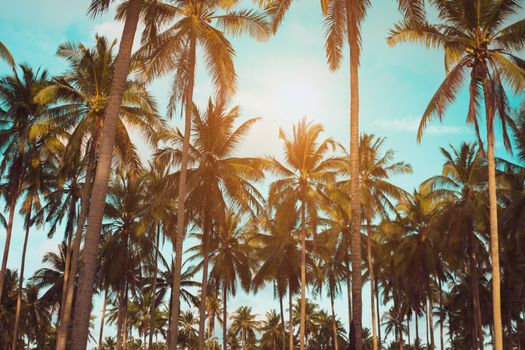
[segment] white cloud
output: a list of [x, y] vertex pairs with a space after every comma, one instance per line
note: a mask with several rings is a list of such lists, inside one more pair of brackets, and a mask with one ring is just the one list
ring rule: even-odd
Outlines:
[[[390, 119], [376, 119], [373, 124], [375, 126], [384, 129], [401, 131], [410, 132], [417, 132], [419, 127], [420, 119], [413, 117], [402, 117], [404, 118]], [[439, 122], [434, 122], [427, 126], [425, 132], [429, 134], [457, 134], [465, 132], [465, 128], [460, 126], [455, 126], [439, 124]]]
[[[117, 42], [120, 40], [124, 26], [124, 22], [112, 21], [106, 21], [95, 24], [93, 30], [93, 36], [96, 34], [103, 36], [110, 40], [116, 40]], [[133, 51], [136, 51], [140, 46], [140, 42], [141, 36], [143, 29], [143, 25], [139, 25], [136, 35], [134, 40]]]

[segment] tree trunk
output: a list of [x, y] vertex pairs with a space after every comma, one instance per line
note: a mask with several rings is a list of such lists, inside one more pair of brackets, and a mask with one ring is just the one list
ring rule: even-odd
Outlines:
[[491, 102], [490, 88], [487, 76], [488, 72], [484, 75], [483, 80], [486, 114], [487, 146], [488, 172], [488, 187], [489, 199], [490, 221], [490, 245], [492, 268], [492, 292], [494, 331], [494, 350], [503, 350], [502, 322], [501, 313], [501, 297], [500, 286], [501, 280], [500, 273], [499, 250], [498, 225], [496, 186], [496, 176], [494, 146], [494, 127], [493, 122], [495, 111]]
[[433, 350], [435, 349], [434, 329], [433, 314], [433, 301], [432, 294], [430, 294], [428, 300], [429, 306], [429, 310], [428, 314], [429, 318], [430, 338], [430, 349]]
[[22, 304], [23, 284], [24, 280], [25, 264], [29, 234], [30, 233], [31, 219], [32, 199], [30, 199], [29, 204], [28, 213], [26, 214], [25, 231], [25, 235], [24, 239], [20, 271], [19, 282], [17, 294], [17, 299], [15, 319], [14, 329], [13, 333], [11, 350], [17, 350], [18, 333], [19, 329], [21, 312]]
[[175, 243], [175, 261], [172, 293], [173, 293], [172, 299], [171, 330], [169, 330], [169, 350], [176, 350], [178, 339], [178, 321], [180, 310], [180, 281], [182, 266], [183, 242], [185, 235], [185, 211], [186, 183], [188, 161], [191, 132], [191, 122], [193, 106], [193, 96], [194, 80], [196, 57], [196, 38], [192, 37], [190, 40], [190, 54], [188, 91], [186, 92], [185, 103], [185, 124], [180, 173], [177, 203], [177, 229]]
[[377, 277], [374, 284], [375, 286], [376, 310], [377, 320], [378, 340], [378, 348], [381, 349], [381, 344], [382, 340], [381, 333], [381, 327], [380, 322], [381, 316], [380, 312], [379, 299], [379, 290], [377, 281]]
[[[286, 349], [286, 345], [285, 326], [284, 314], [283, 301], [283, 295], [279, 295], [280, 308], [281, 324], [281, 332], [282, 342], [281, 347], [282, 345], [282, 350], [284, 350]], [[225, 350], [227, 349], [225, 348], [224, 348]]]
[[[160, 227], [158, 224], [156, 228], [157, 230], [155, 248], [154, 268], [153, 277], [152, 289], [151, 296], [150, 314], [149, 331], [149, 336], [148, 349], [152, 350], [153, 342], [153, 336], [155, 329], [155, 321], [156, 299], [157, 273], [158, 265], [158, 260], [160, 245]], [[143, 345], [146, 346], [146, 344]]]
[[476, 238], [472, 231], [469, 235], [468, 250], [469, 248], [469, 265], [471, 282], [472, 296], [473, 326], [472, 333], [473, 349], [483, 349], [483, 342], [482, 325], [481, 310], [479, 292], [479, 281], [478, 266], [477, 251], [478, 251]]
[[289, 283], [289, 289], [288, 293], [289, 301], [289, 348], [290, 350], [294, 349], [294, 342], [293, 315], [293, 301], [291, 283]]
[[203, 269], [201, 286], [201, 297], [199, 311], [199, 350], [204, 350], [205, 346], [205, 330], [206, 308], [208, 277], [209, 250], [209, 245], [211, 237], [210, 232], [210, 227], [209, 218], [205, 218], [206, 222], [205, 223], [203, 239]]
[[407, 327], [407, 346], [409, 350], [411, 347], [410, 340], [411, 342], [410, 325], [410, 318], [411, 312], [408, 314], [407, 315], [406, 321]]
[[305, 227], [305, 211], [304, 196], [303, 201], [301, 205], [301, 266], [301, 290], [300, 313], [300, 350], [304, 350], [305, 346], [305, 337], [306, 305], [306, 241], [305, 234], [306, 236]]
[[[67, 290], [67, 282], [69, 277], [69, 273], [71, 269], [71, 264], [73, 241], [73, 231], [72, 229], [68, 232], [66, 232], [67, 241], [66, 262], [65, 260], [64, 270], [63, 283], [61, 295], [61, 300], [59, 308], [59, 315], [57, 318], [57, 326], [59, 326], [61, 317], [63, 313], [62, 307], [65, 305]], [[72, 201], [70, 209], [70, 214], [72, 211], [75, 217], [76, 215], [76, 201]]]
[[351, 278], [351, 274], [350, 263], [348, 257], [349, 252], [347, 251], [345, 255], [345, 265], [347, 270], [346, 273], [346, 282], [347, 292], [348, 314], [348, 335], [350, 338], [351, 334], [350, 327], [352, 320], [352, 293]]
[[333, 337], [333, 349], [338, 350], [338, 339], [337, 326], [335, 314], [334, 299], [334, 292], [333, 287], [331, 283], [329, 283], [329, 289], [331, 308], [332, 319]]
[[360, 17], [357, 13], [360, 6], [356, 4], [351, 0], [346, 0], [348, 43], [350, 51], [350, 166], [351, 188], [350, 192], [351, 198], [351, 225], [352, 275], [353, 321], [355, 332], [355, 338], [356, 350], [361, 350], [362, 344], [361, 340], [362, 324], [362, 297], [361, 293], [362, 289], [361, 262], [361, 235], [360, 231], [361, 219], [361, 209], [359, 185], [359, 79], [358, 77], [360, 53], [359, 40], [359, 25]]
[[228, 316], [227, 309], [227, 289], [226, 282], [223, 287], [223, 350], [227, 350], [227, 336], [228, 324], [227, 320]]
[[94, 137], [92, 148], [89, 156], [85, 179], [82, 191], [80, 212], [78, 217], [74, 240], [71, 255], [71, 265], [68, 271], [67, 268], [64, 273], [63, 292], [66, 297], [61, 299], [63, 303], [60, 308], [61, 312], [56, 344], [56, 350], [66, 350], [70, 328], [72, 311], [74, 300], [76, 275], [78, 270], [81, 243], [82, 239], [83, 229], [88, 211], [89, 207], [89, 199], [92, 187], [92, 181], [97, 153], [97, 149], [96, 145], [98, 137]]
[[12, 196], [9, 207], [9, 214], [8, 225], [6, 231], [6, 237], [2, 259], [2, 264], [0, 274], [0, 300], [2, 300], [3, 288], [4, 290], [5, 276], [6, 272], [11, 240], [14, 215], [16, 203], [16, 199], [18, 195], [18, 190], [17, 193]]
[[128, 298], [127, 296], [128, 292], [126, 288], [126, 293], [124, 305], [124, 311], [123, 330], [123, 350], [127, 350], [128, 348]]
[[431, 347], [430, 346], [429, 335], [429, 320], [428, 309], [428, 305], [426, 302], [425, 309], [425, 314], [426, 332], [426, 340], [427, 348]]
[[129, 0], [127, 14], [121, 40], [118, 54], [115, 61], [115, 70], [110, 91], [102, 135], [98, 161], [91, 199], [83, 258], [83, 267], [80, 273], [72, 335], [72, 343], [71, 350], [86, 350], [89, 327], [89, 322], [94, 284], [102, 221], [104, 213], [105, 202], [110, 174], [117, 122], [119, 117], [123, 94], [127, 84], [132, 48], [142, 6], [144, 0]]
[[126, 290], [125, 283], [122, 283], [121, 290], [119, 291], [119, 295], [118, 299], [119, 303], [118, 308], [117, 331], [116, 350], [122, 350], [123, 346], [123, 334], [125, 331], [124, 327], [125, 309], [124, 310], [125, 302], [125, 296]]
[[440, 317], [439, 321], [440, 327], [440, 348], [441, 350], [445, 350], [444, 343], [444, 336], [443, 317], [443, 310], [442, 291], [442, 287], [441, 280], [442, 279], [438, 278], [439, 298], [439, 307], [440, 313], [439, 311]]
[[371, 311], [372, 315], [372, 328], [373, 346], [373, 350], [378, 350], [378, 344], [376, 322], [376, 313], [374, 295], [375, 288], [374, 283], [375, 279], [374, 274], [374, 266], [372, 254], [372, 243], [370, 235], [371, 234], [370, 230], [370, 226], [368, 220], [367, 221], [367, 256], [369, 272], [370, 288]]
[[103, 307], [101, 315], [100, 328], [98, 346], [98, 350], [102, 350], [103, 342], [103, 334], [105, 322], [105, 317], [107, 305], [108, 296], [108, 292], [109, 288], [107, 286], [105, 289], [104, 296], [104, 300]]

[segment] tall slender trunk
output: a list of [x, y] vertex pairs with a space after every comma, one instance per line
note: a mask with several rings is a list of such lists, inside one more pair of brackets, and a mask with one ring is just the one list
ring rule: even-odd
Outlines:
[[205, 223], [203, 239], [203, 269], [201, 286], [201, 297], [199, 309], [199, 350], [204, 350], [205, 346], [205, 337], [206, 303], [207, 297], [208, 275], [209, 253], [209, 245], [211, 237], [209, 218], [205, 218]]
[[415, 339], [417, 346], [418, 349], [420, 345], [419, 334], [419, 328], [418, 321], [419, 317], [418, 310], [415, 310], [415, 325], [416, 339]]
[[377, 281], [376, 277], [374, 281], [375, 289], [376, 309], [377, 320], [378, 340], [378, 347], [381, 348], [382, 337], [381, 336], [381, 327], [380, 322], [381, 316], [380, 312], [379, 299], [379, 290]]
[[402, 313], [400, 317], [398, 317], [399, 341], [399, 349], [402, 350], [403, 350], [404, 341], [403, 338], [403, 316]]
[[426, 332], [426, 340], [427, 348], [431, 347], [430, 346], [429, 333], [429, 322], [428, 307], [428, 303], [426, 303], [425, 308], [425, 314]]
[[8, 223], [6, 231], [6, 237], [2, 259], [2, 264], [0, 274], [0, 300], [2, 300], [3, 288], [4, 290], [5, 276], [6, 272], [11, 240], [13, 223], [15, 210], [17, 195], [18, 197], [18, 190], [12, 197], [10, 201], [9, 208], [9, 216]]
[[409, 350], [411, 346], [410, 342], [411, 340], [410, 327], [410, 319], [411, 311], [408, 315], [407, 313], [406, 321], [407, 329], [407, 344]]
[[300, 312], [300, 350], [304, 350], [305, 346], [305, 338], [306, 304], [306, 243], [305, 212], [304, 195], [303, 200], [301, 206], [301, 266], [301, 289]]
[[433, 314], [433, 298], [431, 293], [430, 293], [428, 298], [429, 308], [428, 317], [429, 315], [430, 340], [430, 349], [433, 350], [435, 349], [434, 329]]
[[89, 199], [92, 187], [92, 181], [97, 153], [96, 150], [97, 136], [95, 136], [92, 145], [93, 149], [90, 152], [88, 162], [86, 169], [86, 174], [81, 196], [81, 207], [77, 221], [77, 225], [71, 255], [71, 264], [69, 270], [65, 270], [64, 274], [63, 291], [65, 297], [61, 299], [63, 303], [60, 308], [61, 312], [56, 344], [56, 350], [66, 350], [70, 328], [72, 311], [73, 307], [75, 291], [75, 284], [79, 263], [80, 249], [82, 240], [83, 230], [89, 207]]
[[334, 299], [334, 293], [333, 286], [330, 282], [329, 285], [329, 289], [331, 308], [332, 323], [333, 333], [333, 349], [338, 350], [338, 339], [337, 326], [335, 314]]
[[289, 289], [288, 293], [289, 301], [288, 299], [289, 305], [289, 348], [290, 350], [294, 349], [294, 339], [293, 318], [293, 301], [291, 283], [289, 283]]
[[98, 350], [102, 350], [103, 342], [103, 336], [105, 321], [106, 307], [107, 309], [108, 293], [109, 289], [110, 288], [106, 287], [104, 293], [104, 300], [103, 307], [101, 315], [100, 328], [98, 344]]
[[[282, 345], [281, 343], [282, 350], [284, 350], [286, 349], [286, 345], [285, 326], [284, 314], [283, 301], [283, 295], [279, 294], [280, 311], [281, 323], [281, 329]], [[225, 350], [227, 349], [225, 348], [224, 348]]]
[[24, 280], [25, 264], [29, 234], [30, 233], [31, 219], [32, 199], [30, 199], [29, 204], [28, 211], [26, 214], [26, 221], [25, 223], [26, 227], [22, 254], [20, 272], [18, 289], [17, 294], [17, 301], [16, 308], [15, 321], [13, 335], [12, 339], [11, 350], [16, 350], [17, 348], [18, 334], [19, 330], [22, 302], [23, 286]]
[[490, 223], [490, 247], [492, 267], [492, 293], [494, 333], [494, 350], [503, 350], [502, 322], [501, 309], [501, 293], [500, 288], [501, 278], [500, 273], [499, 250], [498, 224], [496, 186], [496, 174], [494, 145], [495, 141], [494, 136], [494, 125], [493, 121], [495, 113], [494, 107], [491, 102], [490, 83], [488, 80], [488, 68], [483, 77], [483, 85], [486, 114], [487, 146], [488, 170], [488, 185], [489, 201]]
[[473, 323], [472, 328], [472, 332], [473, 349], [483, 349], [483, 344], [482, 323], [479, 290], [478, 263], [477, 252], [478, 250], [476, 238], [472, 231], [469, 235], [468, 249], [469, 251], [469, 265], [471, 282], [472, 298]]
[[123, 350], [127, 350], [128, 348], [128, 298], [127, 296], [128, 292], [126, 288], [126, 293], [124, 305], [124, 311], [123, 330]]
[[444, 347], [444, 336], [443, 315], [443, 310], [442, 289], [442, 283], [440, 278], [438, 278], [439, 298], [439, 311], [440, 319], [439, 317], [440, 333], [440, 349], [442, 350], [446, 349]]
[[367, 256], [369, 272], [370, 288], [371, 311], [372, 315], [372, 328], [373, 346], [373, 350], [378, 350], [378, 344], [376, 322], [376, 315], [374, 294], [375, 288], [374, 283], [375, 279], [374, 274], [374, 265], [372, 253], [372, 244], [369, 220], [367, 218]]
[[227, 323], [228, 318], [227, 305], [227, 300], [228, 296], [227, 293], [227, 288], [226, 283], [224, 283], [223, 288], [223, 350], [227, 350], [227, 341], [228, 321]]
[[188, 156], [191, 133], [191, 121], [193, 106], [193, 99], [194, 79], [196, 59], [196, 37], [190, 38], [190, 55], [188, 88], [185, 98], [185, 124], [180, 173], [177, 203], [177, 229], [175, 243], [175, 261], [172, 294], [172, 307], [171, 322], [172, 326], [169, 332], [169, 350], [176, 350], [178, 339], [178, 322], [180, 311], [180, 281], [182, 266], [183, 242], [185, 235], [185, 208], [186, 184], [188, 161]]
[[96, 171], [90, 205], [83, 258], [83, 267], [80, 272], [79, 285], [76, 301], [72, 335], [71, 350], [86, 350], [89, 328], [89, 323], [97, 262], [102, 221], [111, 167], [117, 122], [119, 117], [123, 94], [127, 84], [132, 48], [142, 6], [144, 0], [130, 0], [128, 4], [127, 13], [118, 53], [115, 62], [115, 71], [111, 86], [101, 140], [101, 144], [99, 152], [99, 159]]
[[119, 300], [118, 310], [117, 329], [116, 350], [122, 350], [123, 346], [123, 334], [125, 331], [124, 324], [125, 312], [125, 301], [126, 287], [124, 282], [121, 287], [119, 293], [118, 302]]
[[[153, 342], [153, 336], [155, 329], [155, 321], [156, 299], [157, 275], [158, 264], [158, 260], [160, 245], [160, 225], [157, 225], [156, 229], [157, 231], [156, 233], [155, 252], [154, 264], [153, 279], [151, 297], [151, 303], [149, 313], [150, 320], [149, 325], [149, 336], [148, 349], [152, 350]], [[143, 345], [146, 346], [146, 344]]]
[[350, 332], [351, 327], [352, 317], [352, 291], [351, 276], [351, 272], [350, 263], [348, 258], [349, 252], [347, 251], [345, 255], [346, 277], [347, 296], [348, 310], [348, 335], [350, 338], [351, 334], [351, 330]]
[[[73, 245], [73, 232], [72, 227], [69, 232], [66, 232], [67, 240], [67, 244], [66, 259], [64, 267], [64, 272], [61, 299], [59, 310], [59, 314], [57, 318], [57, 327], [60, 323], [60, 319], [62, 316], [62, 308], [65, 304], [67, 289], [67, 285], [70, 271], [71, 267], [72, 249]], [[72, 201], [70, 208], [70, 213], [76, 214], [76, 201]]]
[[353, 322], [355, 330], [355, 338], [356, 350], [361, 350], [362, 344], [361, 340], [362, 324], [362, 303], [361, 248], [361, 235], [360, 231], [361, 219], [361, 209], [359, 185], [359, 81], [358, 75], [359, 71], [360, 50], [358, 37], [359, 37], [360, 16], [357, 13], [360, 6], [356, 4], [354, 0], [346, 0], [348, 43], [350, 51], [350, 143], [351, 209], [351, 228], [352, 266], [352, 286], [353, 308]]

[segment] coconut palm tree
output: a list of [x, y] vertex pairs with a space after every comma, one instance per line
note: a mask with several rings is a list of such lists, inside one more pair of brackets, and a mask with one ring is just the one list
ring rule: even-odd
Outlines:
[[281, 345], [286, 343], [284, 338], [283, 340], [283, 335], [284, 335], [281, 331], [281, 319], [275, 310], [271, 310], [267, 312], [265, 318], [262, 322], [259, 329], [261, 333], [260, 345], [262, 349], [275, 350], [285, 350], [286, 348]]
[[14, 68], [16, 65], [16, 64], [13, 57], [7, 47], [0, 41], [0, 59], [1, 59], [7, 62], [10, 66]]
[[510, 142], [506, 128], [513, 123], [509, 115], [509, 106], [504, 85], [504, 81], [520, 94], [525, 86], [525, 69], [521, 59], [515, 56], [525, 45], [521, 34], [525, 25], [523, 20], [507, 25], [512, 16], [520, 13], [521, 4], [514, 1], [503, 1], [485, 0], [476, 2], [446, 1], [434, 1], [440, 22], [437, 26], [425, 20], [419, 24], [404, 21], [395, 26], [388, 38], [390, 46], [405, 41], [411, 41], [445, 49], [447, 76], [434, 95], [422, 116], [418, 132], [419, 141], [427, 125], [436, 117], [441, 119], [446, 108], [455, 101], [460, 87], [465, 82], [467, 72], [470, 72], [469, 90], [470, 99], [466, 122], [474, 125], [481, 147], [483, 148], [479, 129], [480, 121], [479, 110], [482, 100], [485, 106], [485, 111], [488, 169], [492, 270], [493, 278], [493, 309], [495, 349], [502, 350], [502, 335], [500, 281], [495, 161], [494, 154], [495, 133], [493, 124], [497, 118], [502, 124], [502, 136], [505, 146], [510, 150]]
[[295, 206], [298, 201], [300, 203], [301, 221], [300, 237], [301, 247], [301, 298], [300, 349], [304, 350], [305, 332], [306, 282], [306, 237], [311, 232], [314, 236], [314, 246], [316, 238], [316, 224], [318, 220], [318, 214], [319, 204], [323, 197], [322, 191], [327, 185], [335, 180], [335, 172], [330, 169], [332, 160], [328, 153], [336, 147], [334, 141], [330, 138], [322, 140], [319, 139], [323, 130], [322, 125], [308, 123], [305, 117], [298, 124], [294, 125], [292, 139], [288, 138], [281, 128], [279, 136], [284, 144], [284, 154], [285, 160], [284, 164], [272, 157], [267, 158], [269, 168], [279, 179], [270, 185], [269, 203], [286, 202]]
[[[185, 205], [196, 212], [195, 222], [202, 228], [202, 252], [203, 258], [202, 267], [203, 271], [200, 313], [199, 344], [204, 348], [205, 299], [207, 295], [208, 269], [211, 244], [214, 238], [212, 234], [226, 224], [227, 202], [231, 202], [235, 210], [249, 213], [255, 218], [256, 211], [260, 210], [263, 197], [253, 184], [264, 177], [263, 168], [263, 163], [262, 159], [234, 157], [235, 148], [240, 142], [257, 119], [250, 119], [236, 128], [234, 124], [240, 115], [238, 106], [228, 110], [223, 103], [215, 105], [209, 100], [206, 111], [202, 112], [195, 108], [193, 117], [194, 141], [190, 145], [188, 167], [188, 194]], [[182, 164], [183, 155], [179, 146], [184, 144], [185, 138], [179, 130], [165, 134], [165, 139], [170, 146], [161, 149], [156, 155], [164, 162], [171, 164]], [[176, 172], [174, 176], [182, 176], [182, 172]]]
[[2, 297], [3, 286], [9, 253], [15, 208], [21, 192], [29, 164], [31, 151], [35, 149], [36, 144], [31, 132], [38, 120], [40, 120], [47, 107], [47, 104], [37, 103], [34, 99], [37, 93], [49, 84], [49, 78], [46, 71], [35, 71], [27, 65], [20, 65], [20, 72], [15, 71], [10, 75], [0, 77], [0, 120], [4, 126], [0, 131], [0, 151], [2, 155], [0, 162], [0, 177], [2, 181], [2, 193], [9, 209], [8, 222], [0, 272], [0, 301]]
[[254, 349], [256, 340], [256, 336], [255, 333], [260, 327], [259, 323], [256, 319], [257, 315], [252, 313], [252, 308], [247, 306], [241, 306], [235, 311], [231, 317], [232, 321], [231, 330], [235, 335], [240, 337], [242, 344], [242, 349], [245, 350]]
[[[68, 276], [75, 276], [78, 269], [78, 259], [83, 230], [88, 211], [91, 189], [95, 170], [98, 163], [98, 155], [112, 80], [115, 73], [116, 61], [114, 54], [114, 44], [110, 44], [105, 38], [97, 36], [94, 48], [88, 48], [82, 44], [62, 43], [56, 53], [67, 60], [70, 66], [68, 71], [55, 79], [53, 84], [42, 90], [36, 98], [40, 101], [59, 101], [45, 113], [53, 120], [40, 128], [39, 132], [44, 135], [55, 128], [72, 130], [64, 153], [63, 172], [66, 177], [75, 180], [83, 174], [84, 179], [81, 191], [81, 203], [78, 215], [75, 236], [68, 263], [70, 267], [66, 276], [66, 297], [62, 306], [61, 325], [58, 336], [57, 349], [65, 349], [73, 304], [73, 282]], [[129, 127], [142, 131], [150, 143], [154, 142], [155, 134], [162, 126], [157, 113], [156, 103], [143, 84], [129, 79], [125, 85], [119, 117], [116, 123], [118, 136], [115, 145], [115, 154], [120, 164], [135, 165], [139, 162], [137, 152], [129, 134]]]
[[[78, 292], [76, 300], [76, 309], [73, 326], [71, 350], [84, 350], [87, 345], [89, 330], [90, 308], [93, 293], [101, 228], [104, 214], [105, 201], [113, 155], [117, 125], [130, 66], [132, 47], [144, 0], [130, 0], [123, 30], [119, 46], [119, 51], [115, 60], [115, 69], [108, 96], [107, 104], [105, 111], [104, 127], [100, 138], [101, 142], [97, 169], [94, 177], [92, 189], [93, 194], [90, 199], [90, 208], [84, 248], [84, 255], [83, 268], [80, 275]], [[89, 11], [94, 16], [107, 10], [112, 0], [92, 0]]]
[[[138, 59], [145, 61], [144, 75], [149, 78], [174, 71], [174, 90], [170, 100], [170, 112], [174, 111], [176, 103], [183, 102], [185, 111], [184, 134], [182, 148], [181, 169], [178, 186], [178, 199], [176, 252], [175, 274], [173, 290], [172, 324], [177, 324], [180, 309], [179, 294], [179, 278], [182, 266], [182, 246], [185, 228], [185, 206], [180, 204], [185, 202], [187, 172], [191, 132], [195, 70], [197, 62], [197, 47], [202, 46], [206, 63], [209, 69], [219, 101], [224, 101], [235, 89], [235, 71], [233, 62], [234, 48], [225, 35], [238, 35], [246, 33], [259, 40], [265, 40], [269, 34], [269, 26], [264, 14], [251, 10], [232, 11], [229, 7], [238, 1], [213, 0], [209, 1], [179, 0], [168, 4], [153, 2], [146, 13], [146, 29], [144, 37], [148, 39], [148, 43], [138, 53]], [[170, 334], [170, 350], [177, 349], [177, 328], [173, 327]], [[157, 33], [160, 27], [168, 27], [163, 32]], [[200, 344], [201, 350], [204, 345], [201, 338]]]

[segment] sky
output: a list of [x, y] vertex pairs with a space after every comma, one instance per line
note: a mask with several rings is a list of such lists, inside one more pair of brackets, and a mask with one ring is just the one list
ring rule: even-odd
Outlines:
[[[324, 136], [333, 138], [344, 145], [349, 144], [349, 78], [348, 59], [343, 61], [340, 70], [331, 73], [326, 63], [324, 47], [324, 31], [319, 1], [297, 0], [292, 6], [282, 26], [276, 35], [261, 43], [247, 37], [233, 38], [232, 42], [236, 51], [237, 91], [230, 104], [241, 106], [243, 120], [254, 117], [261, 117], [238, 150], [239, 156], [281, 155], [282, 146], [278, 138], [279, 127], [289, 134], [292, 125], [303, 117], [324, 126]], [[443, 123], [436, 121], [430, 125], [420, 144], [416, 142], [416, 133], [419, 119], [429, 101], [445, 75], [442, 53], [437, 50], [428, 50], [412, 44], [404, 44], [389, 48], [385, 39], [389, 30], [400, 17], [394, 1], [374, 1], [362, 28], [363, 44], [360, 73], [360, 131], [386, 137], [386, 147], [396, 150], [396, 159], [412, 164], [413, 174], [396, 177], [392, 181], [410, 191], [426, 178], [439, 173], [444, 162], [438, 147], [459, 146], [463, 140], [474, 140], [474, 133], [465, 123], [467, 108], [467, 95], [464, 89], [457, 101], [447, 112]], [[0, 15], [0, 40], [9, 48], [17, 62], [48, 70], [51, 74], [60, 74], [67, 66], [64, 60], [55, 55], [58, 45], [66, 41], [79, 42], [92, 46], [96, 33], [115, 39], [120, 38], [123, 23], [113, 22], [113, 11], [94, 19], [86, 15], [90, 0], [19, 0], [3, 3]], [[44, 252], [55, 250], [60, 234], [53, 240], [47, 239], [43, 229], [34, 229], [31, 235], [27, 262], [29, 276], [40, 266]], [[269, 308], [279, 308], [269, 288], [254, 296], [241, 293], [228, 303], [231, 310], [241, 305], [250, 305], [261, 318]], [[213, 92], [202, 59], [198, 65], [194, 101], [202, 107]], [[22, 219], [16, 217], [10, 257], [8, 267], [17, 270], [23, 242]], [[169, 95], [170, 77], [166, 76], [153, 82], [150, 88], [164, 112]], [[363, 291], [364, 309], [364, 325], [370, 327], [369, 291], [366, 286]], [[346, 323], [346, 297], [343, 293], [337, 302], [338, 316]], [[143, 159], [147, 160], [152, 151], [137, 139]], [[496, 151], [499, 156], [507, 156], [501, 144], [497, 142]], [[169, 122], [174, 126], [181, 125], [180, 117], [176, 116]], [[0, 62], [0, 74], [8, 74], [8, 67]], [[328, 310], [328, 299], [323, 296], [318, 301]], [[0, 235], [0, 248], [4, 243], [4, 236]], [[96, 309], [100, 308], [100, 300], [96, 299]], [[251, 2], [246, 0], [244, 5], [251, 6]]]

